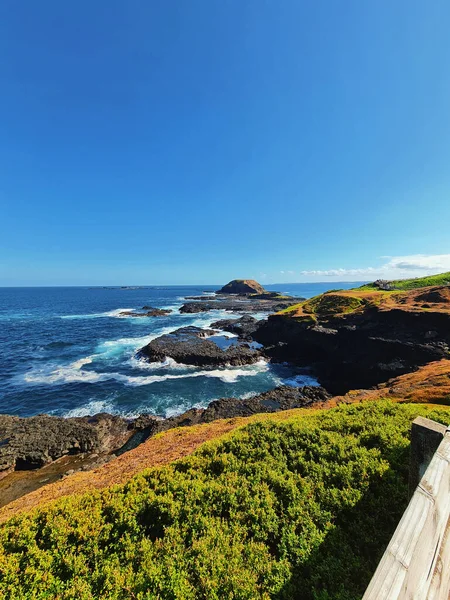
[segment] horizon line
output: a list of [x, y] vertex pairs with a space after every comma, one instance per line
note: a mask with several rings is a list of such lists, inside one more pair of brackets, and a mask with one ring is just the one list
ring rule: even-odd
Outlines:
[[[114, 289], [147, 288], [174, 287], [202, 287], [200, 286], [217, 287], [225, 285], [223, 284], [208, 284], [204, 283], [200, 284], [188, 284], [178, 283], [176, 284], [149, 284], [117, 285], [112, 284], [108, 285], [79, 284], [75, 285], [0, 285], [0, 289], [33, 288], [82, 288], [101, 289], [110, 288]], [[313, 281], [295, 282], [271, 283], [261, 284], [262, 286], [287, 285], [320, 284], [331, 283], [366, 283], [371, 280], [351, 280], [346, 281], [342, 280], [340, 281]]]

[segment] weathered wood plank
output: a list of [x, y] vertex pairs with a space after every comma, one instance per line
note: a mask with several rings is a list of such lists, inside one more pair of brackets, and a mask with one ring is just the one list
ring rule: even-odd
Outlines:
[[446, 426], [426, 418], [420, 416], [413, 420], [411, 431], [410, 461], [409, 476], [409, 497], [410, 499], [423, 476], [440, 444], [446, 432]]
[[448, 429], [422, 478], [393, 536], [364, 596], [364, 600], [448, 600], [450, 595], [450, 433]]

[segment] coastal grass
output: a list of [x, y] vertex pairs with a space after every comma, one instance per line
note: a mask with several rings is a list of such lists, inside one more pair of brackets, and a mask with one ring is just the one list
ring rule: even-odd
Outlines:
[[373, 309], [381, 311], [400, 310], [407, 312], [433, 312], [450, 313], [450, 288], [446, 286], [441, 286], [437, 288], [414, 289], [408, 290], [393, 290], [385, 291], [370, 287], [332, 292], [327, 292], [300, 303], [296, 304], [276, 313], [276, 315], [289, 317], [307, 323], [315, 323], [322, 320], [328, 320], [337, 317], [344, 317], [351, 314], [360, 314]]
[[344, 290], [342, 291], [327, 292], [291, 306], [275, 314], [293, 317], [300, 320], [313, 323], [322, 318], [344, 315], [363, 310], [378, 303], [378, 293], [381, 297], [381, 292], [359, 293]]
[[450, 408], [395, 403], [383, 400], [294, 415], [284, 420], [272, 418], [254, 422], [218, 440], [208, 442], [184, 459], [142, 472], [125, 484], [65, 498], [48, 506], [14, 518], [0, 526], [0, 597], [7, 599], [154, 599], [260, 599], [351, 600], [360, 598], [407, 504], [409, 435], [412, 420], [419, 414], [447, 424], [450, 416]]
[[[441, 274], [423, 277], [419, 278], [403, 279], [389, 281], [393, 289], [406, 291], [425, 287], [450, 285], [450, 272], [446, 272]], [[376, 290], [379, 288], [373, 283], [368, 283], [356, 289], [361, 290]]]

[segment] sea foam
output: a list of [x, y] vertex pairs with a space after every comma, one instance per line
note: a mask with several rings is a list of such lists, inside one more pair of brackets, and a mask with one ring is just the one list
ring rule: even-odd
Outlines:
[[141, 386], [171, 380], [202, 377], [217, 378], [227, 383], [236, 382], [239, 377], [255, 376], [268, 370], [269, 366], [266, 361], [261, 360], [253, 365], [242, 367], [230, 367], [207, 370], [190, 371], [178, 374], [168, 373], [161, 375], [141, 375], [137, 376], [114, 372], [98, 372], [90, 370], [83, 370], [81, 361], [77, 361], [66, 366], [47, 365], [46, 367], [33, 369], [24, 375], [25, 382], [32, 384], [46, 384], [79, 382], [84, 383], [96, 383], [102, 381], [115, 380], [128, 386]]
[[121, 315], [122, 312], [133, 311], [133, 308], [119, 308], [101, 313], [83, 314], [67, 315], [63, 315], [59, 318], [66, 319], [88, 319], [109, 317], [114, 318], [132, 318], [125, 315]]

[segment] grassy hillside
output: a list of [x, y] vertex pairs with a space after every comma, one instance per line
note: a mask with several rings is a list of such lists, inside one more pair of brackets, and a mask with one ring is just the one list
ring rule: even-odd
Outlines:
[[369, 286], [353, 290], [330, 291], [289, 307], [276, 313], [308, 323], [314, 323], [336, 317], [341, 317], [354, 313], [361, 313], [374, 308], [384, 311], [399, 309], [405, 311], [422, 312], [430, 309], [436, 312], [450, 313], [450, 286], [429, 287], [406, 290], [396, 290], [382, 291]]
[[[389, 282], [394, 290], [410, 290], [424, 287], [450, 285], [450, 271], [445, 273], [419, 278], [407, 279], [393, 280]], [[378, 288], [373, 282], [360, 287], [359, 290], [376, 290]]]
[[382, 401], [341, 407], [283, 421], [269, 420], [254, 423], [218, 441], [207, 443], [187, 458], [133, 477], [127, 484], [60, 500], [45, 508], [15, 518], [0, 526], [0, 597], [7, 599], [157, 599], [280, 599], [349, 600], [360, 597], [406, 505], [409, 433], [412, 419], [419, 414], [448, 423], [450, 410]]
[[[390, 286], [388, 291], [381, 289], [374, 283], [366, 284], [358, 288], [347, 290], [332, 290], [287, 308], [276, 314], [289, 316], [307, 322], [315, 323], [319, 319], [330, 316], [343, 315], [355, 312], [360, 312], [372, 307], [378, 307], [388, 310], [394, 308], [406, 308], [416, 310], [420, 309], [425, 300], [413, 294], [408, 293], [422, 288], [442, 286], [450, 286], [450, 272], [421, 278], [396, 280], [385, 282]], [[447, 288], [447, 294], [445, 298], [445, 290], [441, 290], [442, 298], [440, 302], [448, 305], [449, 292]], [[431, 300], [435, 304], [436, 300]]]

